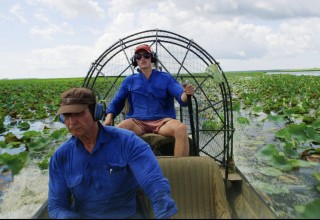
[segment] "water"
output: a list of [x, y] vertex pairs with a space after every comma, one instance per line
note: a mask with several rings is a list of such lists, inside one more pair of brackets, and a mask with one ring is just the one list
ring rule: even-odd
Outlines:
[[295, 72], [279, 71], [280, 72], [276, 71], [274, 72], [267, 72], [267, 74], [282, 74], [297, 75], [303, 75], [316, 76], [320, 76], [320, 71], [307, 71]]
[[[284, 124], [278, 123], [273, 123], [268, 121], [262, 122], [256, 118], [250, 118], [250, 125], [241, 125], [235, 122], [234, 151], [234, 157], [236, 165], [262, 197], [277, 214], [281, 218], [296, 218], [295, 205], [305, 205], [315, 199], [319, 198], [320, 194], [315, 188], [316, 185], [320, 185], [312, 174], [314, 172], [320, 172], [320, 165], [302, 168], [288, 172], [282, 172], [271, 167], [263, 160], [255, 156], [256, 152], [267, 144], [270, 143], [277, 143], [274, 135], [276, 131], [284, 127]], [[236, 114], [235, 119], [238, 117]]]
[[[31, 218], [47, 198], [48, 186], [48, 174], [45, 172], [40, 170], [37, 165], [30, 161], [27, 166], [22, 169], [18, 175], [13, 176], [11, 172], [4, 166], [0, 167], [0, 219], [5, 219], [9, 218], [14, 219], [18, 219]], [[30, 125], [29, 131], [33, 130], [37, 131], [41, 131], [46, 127], [53, 129], [51, 130], [59, 129], [65, 126], [65, 125], [59, 122], [53, 122], [53, 118], [49, 118], [41, 121], [28, 121]], [[10, 131], [20, 139], [25, 131], [23, 131], [17, 128], [19, 121], [11, 121], [10, 117], [5, 117], [5, 124], [9, 129], [8, 131], [0, 135], [0, 141], [4, 141], [4, 135]], [[5, 149], [0, 148], [0, 154], [4, 153], [17, 154], [26, 150], [25, 146], [22, 144], [19, 148]]]
[[[295, 218], [294, 205], [303, 205], [311, 201], [320, 196], [318, 192], [310, 188], [317, 183], [312, 173], [316, 171], [320, 172], [320, 166], [308, 168], [304, 168], [275, 176], [266, 175], [267, 164], [255, 156], [255, 152], [267, 143], [274, 143], [275, 139], [274, 135], [276, 131], [284, 127], [284, 124], [278, 123], [272, 123], [267, 120], [263, 122], [261, 121], [267, 116], [263, 114], [250, 119], [250, 125], [241, 125], [236, 122], [238, 115], [234, 114], [235, 131], [234, 142], [234, 158], [237, 166], [261, 196], [275, 211], [280, 218]], [[20, 174], [14, 177], [14, 182], [11, 182], [12, 178], [11, 174], [2, 175], [2, 180], [0, 177], [0, 182], [6, 183], [6, 187], [2, 184], [3, 196], [3, 200], [0, 206], [0, 218], [30, 218], [47, 197], [47, 190], [48, 178], [46, 173], [42, 173], [36, 166], [30, 166], [23, 169]], [[35, 130], [40, 131], [46, 126], [53, 127], [54, 129], [64, 127], [63, 123], [57, 122], [52, 122], [52, 118], [48, 120], [32, 122], [30, 130]], [[23, 132], [13, 126], [10, 130], [21, 138]], [[20, 148], [15, 153], [24, 149]], [[4, 137], [0, 136], [0, 140]], [[7, 123], [12, 123], [8, 120]]]
[[10, 184], [3, 188], [3, 200], [0, 206], [0, 219], [30, 219], [44, 202], [47, 198], [48, 186], [48, 174], [41, 171], [36, 166], [30, 165], [22, 170], [19, 174], [14, 176], [14, 181], [10, 183]]
[[[27, 121], [30, 125], [30, 129], [27, 131], [42, 131], [45, 127], [49, 127], [52, 129], [59, 129], [65, 126], [65, 125], [60, 122], [55, 122], [54, 123], [53, 118], [49, 118], [39, 121], [31, 121], [25, 120], [23, 121]], [[3, 197], [3, 192], [6, 188], [10, 186], [12, 181], [13, 181], [13, 176], [11, 172], [12, 171], [9, 171], [7, 166], [1, 166], [0, 164], [0, 205], [3, 200], [2, 195]], [[17, 128], [17, 124], [23, 120], [19, 120], [12, 121], [10, 117], [6, 116], [4, 121], [4, 125], [9, 128], [8, 131], [4, 132], [5, 133], [0, 134], [0, 141], [4, 141], [5, 139], [4, 135], [8, 134], [6, 133], [12, 132], [17, 138], [21, 138], [26, 131], [21, 130]], [[18, 154], [27, 150], [24, 144], [21, 144], [19, 147], [15, 148], [0, 148], [0, 154], [2, 154], [7, 153], [11, 155]]]
[[35, 131], [42, 131], [45, 127], [49, 127], [53, 129], [59, 129], [65, 126], [63, 123], [59, 122], [54, 122], [53, 119], [55, 118], [51, 117], [46, 119], [34, 121], [28, 120], [18, 120], [12, 121], [10, 117], [8, 116], [6, 116], [4, 121], [4, 125], [7, 127], [9, 127], [9, 130], [1, 134], [0, 135], [0, 141], [4, 141], [4, 135], [10, 132], [11, 132], [17, 136], [17, 138], [21, 138], [23, 136], [24, 130], [20, 130], [17, 126], [21, 121], [28, 122], [30, 125], [30, 129], [29, 127], [28, 131], [34, 130]]
[[4, 191], [6, 187], [8, 187], [11, 182], [12, 182], [13, 178], [12, 172], [9, 169], [8, 171], [8, 167], [4, 166], [3, 165], [0, 169], [0, 203], [4, 200], [2, 199], [3, 191]]

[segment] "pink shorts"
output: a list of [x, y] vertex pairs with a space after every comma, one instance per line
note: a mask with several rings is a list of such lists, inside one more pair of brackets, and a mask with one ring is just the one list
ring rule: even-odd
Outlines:
[[170, 120], [172, 119], [170, 118], [163, 118], [165, 119], [153, 120], [149, 120], [143, 121], [135, 119], [130, 119], [135, 123], [142, 129], [143, 133], [143, 134], [150, 133], [155, 133], [157, 134], [159, 130], [164, 124]]

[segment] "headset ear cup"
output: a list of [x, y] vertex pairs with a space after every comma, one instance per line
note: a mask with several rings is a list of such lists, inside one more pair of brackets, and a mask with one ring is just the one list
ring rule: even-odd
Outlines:
[[132, 66], [137, 67], [137, 63], [134, 57], [134, 55], [131, 59], [131, 62]]
[[94, 120], [97, 121], [101, 120], [103, 117], [104, 113], [104, 109], [103, 105], [97, 103], [95, 106], [94, 111]]
[[151, 52], [151, 63], [156, 63], [157, 61], [157, 54], [155, 52]]
[[63, 114], [60, 114], [59, 117], [59, 121], [62, 123], [64, 123], [64, 119]]

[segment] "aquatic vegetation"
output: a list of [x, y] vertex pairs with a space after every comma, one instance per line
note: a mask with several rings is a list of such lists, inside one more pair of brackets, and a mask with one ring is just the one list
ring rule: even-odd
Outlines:
[[[267, 166], [255, 169], [254, 178], [258, 182], [254, 185], [266, 194], [281, 196], [292, 193], [292, 188], [278, 186], [274, 189], [272, 184], [268, 184], [266, 180], [278, 181], [277, 184], [286, 184], [279, 178], [304, 169], [311, 169], [319, 166], [319, 158], [315, 156], [320, 154], [320, 89], [320, 76], [299, 76], [275, 74], [270, 75], [260, 72], [250, 72], [232, 73], [226, 73], [231, 89], [233, 110], [236, 114], [234, 121], [242, 127], [234, 132], [236, 134], [247, 135], [242, 142], [237, 143], [243, 149], [253, 152], [255, 156], [247, 157], [236, 155], [246, 161], [251, 160], [257, 163], [262, 163]], [[46, 171], [50, 158], [55, 149], [69, 136], [63, 125], [58, 126], [59, 122], [55, 114], [59, 106], [60, 93], [70, 87], [82, 85], [83, 79], [73, 79], [27, 80], [0, 80], [0, 166], [8, 166], [16, 176], [23, 173], [23, 168], [31, 164], [37, 166], [39, 170]], [[219, 129], [221, 125], [213, 112], [212, 114], [200, 116], [207, 119], [202, 124], [202, 129]], [[216, 100], [217, 95], [216, 82], [208, 79], [203, 86], [212, 100]], [[298, 209], [300, 214], [304, 210], [320, 216], [314, 208], [320, 204], [316, 199], [311, 205], [304, 204]], [[37, 122], [41, 122], [41, 126], [33, 127]], [[313, 187], [319, 191], [319, 184]], [[272, 129], [267, 127], [272, 124]]]

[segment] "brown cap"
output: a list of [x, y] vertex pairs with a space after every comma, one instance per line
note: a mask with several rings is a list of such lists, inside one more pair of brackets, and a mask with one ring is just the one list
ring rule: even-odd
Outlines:
[[135, 55], [138, 51], [143, 50], [144, 50], [150, 53], [152, 52], [150, 51], [152, 51], [150, 46], [146, 44], [144, 44], [137, 46], [135, 49]]
[[66, 91], [61, 94], [61, 104], [57, 114], [58, 115], [66, 113], [79, 113], [85, 110], [86, 107], [90, 104], [94, 104], [96, 103], [96, 99], [94, 94], [90, 89], [86, 88], [73, 88]]

